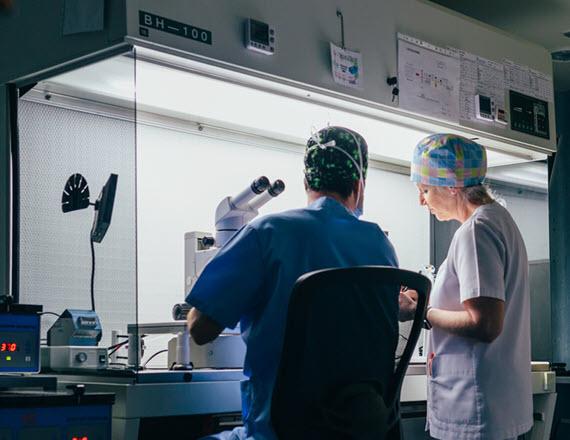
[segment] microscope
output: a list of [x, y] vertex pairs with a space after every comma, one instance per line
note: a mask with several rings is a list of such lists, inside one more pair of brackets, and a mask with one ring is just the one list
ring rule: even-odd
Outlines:
[[[209, 233], [193, 231], [185, 234], [185, 295], [191, 290], [206, 265], [235, 234], [259, 214], [258, 210], [269, 201], [276, 197], [284, 191], [286, 185], [280, 180], [275, 180], [272, 184], [266, 176], [261, 176], [252, 182], [249, 186], [233, 197], [225, 197], [217, 206], [215, 216], [215, 236]], [[226, 330], [215, 340], [203, 346], [194, 345], [186, 329], [168, 342], [168, 365], [176, 369], [205, 368], [242, 368], [245, 352], [245, 345], [239, 333], [239, 329], [234, 332]], [[176, 320], [184, 320], [190, 309], [189, 305], [184, 303], [174, 305], [172, 317]]]
[[[217, 206], [215, 216], [215, 226], [216, 230], [215, 237], [208, 233], [192, 231], [185, 234], [185, 295], [190, 291], [205, 266], [232, 237], [243, 227], [258, 215], [258, 210], [269, 201], [283, 192], [285, 188], [283, 181], [277, 180], [271, 184], [266, 176], [261, 176], [253, 181], [249, 186], [235, 196], [224, 198]], [[174, 319], [184, 319], [184, 317], [174, 316]]]

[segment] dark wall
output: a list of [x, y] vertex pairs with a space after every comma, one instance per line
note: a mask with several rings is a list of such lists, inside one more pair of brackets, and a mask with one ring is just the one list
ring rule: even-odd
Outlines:
[[[104, 0], [103, 29], [86, 32], [70, 33], [67, 23], [72, 22], [79, 23], [82, 18], [88, 21], [88, 17], [81, 17], [81, 7], [78, 12], [80, 16], [75, 16], [64, 10], [71, 3], [64, 0], [37, 1], [32, 0], [13, 1], [10, 8], [0, 10], [0, 83], [8, 82], [20, 77], [62, 64], [123, 42], [126, 29], [126, 2], [122, 0]], [[92, 12], [84, 8], [85, 15]], [[82, 26], [76, 26], [74, 30], [80, 30]]]
[[570, 242], [570, 176], [568, 172], [570, 168], [570, 91], [562, 93], [557, 93], [555, 97], [556, 111], [556, 120], [558, 139], [558, 150], [553, 161], [549, 185], [550, 237], [552, 329], [553, 341], [553, 361], [558, 362], [564, 362], [570, 365], [570, 301], [569, 297], [570, 289], [570, 260], [569, 256]]

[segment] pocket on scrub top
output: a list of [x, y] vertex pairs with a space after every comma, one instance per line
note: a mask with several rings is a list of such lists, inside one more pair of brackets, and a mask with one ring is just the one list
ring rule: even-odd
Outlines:
[[429, 378], [428, 397], [428, 405], [433, 416], [440, 421], [455, 424], [478, 424], [480, 417], [480, 404], [475, 376], [475, 365], [472, 353], [463, 354], [438, 354], [432, 360], [431, 374]]

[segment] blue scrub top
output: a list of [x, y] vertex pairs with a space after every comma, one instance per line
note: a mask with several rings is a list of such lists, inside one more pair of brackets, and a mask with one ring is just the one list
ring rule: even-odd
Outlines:
[[326, 268], [371, 265], [399, 266], [394, 248], [377, 224], [359, 220], [341, 204], [332, 198], [321, 197], [306, 208], [292, 210], [259, 218], [247, 225], [227, 243], [205, 268], [186, 300], [190, 304], [222, 326], [233, 328], [239, 323], [247, 349], [244, 365], [244, 375], [250, 379], [242, 383], [242, 408], [245, 431], [240, 437], [260, 439], [276, 439], [270, 420], [271, 398], [283, 342], [289, 298], [296, 280], [305, 273]]

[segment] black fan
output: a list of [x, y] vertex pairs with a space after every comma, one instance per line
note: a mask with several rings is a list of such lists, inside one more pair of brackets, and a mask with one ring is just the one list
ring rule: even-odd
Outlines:
[[111, 174], [104, 186], [98, 198], [95, 203], [91, 203], [89, 199], [90, 195], [88, 185], [86, 180], [81, 174], [77, 173], [69, 177], [66, 183], [62, 196], [62, 210], [64, 213], [87, 208], [91, 205], [94, 205], [95, 215], [90, 236], [91, 253], [92, 259], [91, 282], [91, 298], [92, 310], [95, 311], [94, 289], [95, 259], [94, 242], [100, 243], [103, 239], [110, 225], [113, 208], [118, 176], [115, 174]]
[[69, 177], [66, 183], [62, 196], [62, 210], [64, 213], [82, 209], [88, 208], [90, 204], [90, 195], [88, 185], [86, 179], [81, 174], [77, 173]]

